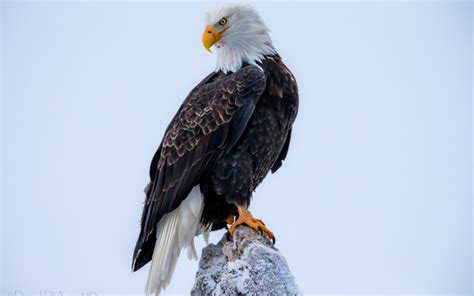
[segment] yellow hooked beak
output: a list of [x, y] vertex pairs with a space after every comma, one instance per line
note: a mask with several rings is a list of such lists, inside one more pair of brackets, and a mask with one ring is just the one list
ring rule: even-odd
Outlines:
[[205, 48], [208, 52], [211, 52], [210, 48], [217, 42], [220, 40], [223, 34], [227, 29], [227, 27], [223, 29], [220, 31], [215, 30], [213, 26], [207, 26], [204, 31], [202, 38], [202, 42]]

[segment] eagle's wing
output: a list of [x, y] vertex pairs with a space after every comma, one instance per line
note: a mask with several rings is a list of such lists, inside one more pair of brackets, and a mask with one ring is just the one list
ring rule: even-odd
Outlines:
[[280, 168], [287, 155], [291, 139], [292, 129], [293, 124], [296, 118], [298, 110], [298, 91], [296, 81], [293, 76], [289, 70], [285, 71], [281, 71], [294, 78], [287, 78], [286, 81], [292, 81], [291, 85], [285, 89], [285, 92], [282, 99], [287, 101], [285, 105], [286, 107], [281, 113], [279, 119], [280, 123], [287, 131], [287, 135], [283, 146], [276, 160], [271, 169], [271, 172], [274, 173]]
[[291, 127], [288, 131], [287, 137], [284, 144], [282, 149], [277, 159], [271, 169], [271, 172], [274, 173], [281, 167], [287, 155], [291, 138], [291, 133], [292, 129]]
[[190, 93], [166, 130], [163, 140], [152, 161], [150, 172], [151, 183], [146, 188], [146, 198], [141, 221], [141, 229], [134, 253], [134, 261], [132, 269], [137, 270], [151, 260], [156, 239], [156, 225], [165, 214], [175, 210], [187, 196], [193, 187], [199, 183], [201, 177], [225, 151], [229, 149], [237, 142], [244, 130], [258, 100], [264, 91], [266, 79], [264, 73], [257, 66], [247, 66], [236, 72], [216, 81], [205, 83], [211, 78], [212, 74], [208, 77]]

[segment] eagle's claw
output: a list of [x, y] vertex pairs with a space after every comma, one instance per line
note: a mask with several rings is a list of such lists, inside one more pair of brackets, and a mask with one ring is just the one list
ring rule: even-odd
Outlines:
[[237, 220], [234, 222], [231, 216], [227, 218], [227, 223], [231, 224], [228, 231], [232, 237], [237, 226], [244, 224], [254, 229], [255, 231], [260, 232], [261, 236], [263, 233], [267, 234], [270, 239], [275, 243], [275, 239], [273, 234], [265, 225], [262, 220], [254, 218], [251, 214], [247, 209], [243, 207], [237, 206], [239, 216]]

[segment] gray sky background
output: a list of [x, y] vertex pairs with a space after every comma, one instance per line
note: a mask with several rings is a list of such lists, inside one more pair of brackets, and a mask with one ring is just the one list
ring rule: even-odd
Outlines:
[[[468, 293], [472, 288], [472, 130], [472, 2], [370, 2], [260, 3], [255, 5], [270, 28], [275, 46], [298, 80], [301, 102], [288, 158], [279, 172], [268, 177], [255, 193], [251, 210], [273, 230], [299, 286], [306, 293]], [[205, 11], [214, 4], [130, 2], [49, 2], [2, 2], [2, 36], [2, 294], [23, 291], [28, 294], [44, 291], [115, 293], [142, 293], [149, 266], [136, 273], [130, 272], [131, 256], [137, 234], [149, 164], [166, 126], [191, 88], [214, 68], [215, 56], [206, 52], [200, 43]], [[167, 293], [188, 293], [193, 284], [197, 263], [182, 255]], [[210, 236], [216, 242], [223, 231]], [[197, 238], [199, 249], [203, 246], [202, 238]]]

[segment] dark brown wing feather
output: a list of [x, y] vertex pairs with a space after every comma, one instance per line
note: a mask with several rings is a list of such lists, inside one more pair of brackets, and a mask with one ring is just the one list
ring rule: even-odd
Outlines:
[[271, 172], [274, 173], [280, 168], [288, 153], [291, 136], [292, 126], [295, 120], [298, 110], [298, 90], [295, 78], [291, 72], [281, 60], [280, 56], [277, 55], [267, 61], [265, 66], [269, 67], [270, 79], [268, 80], [273, 82], [268, 87], [270, 93], [276, 94], [280, 93], [284, 102], [281, 106], [285, 106], [277, 113], [280, 115], [279, 120], [282, 127], [288, 131], [284, 144], [277, 159], [271, 168]]
[[218, 79], [212, 74], [207, 77], [196, 87], [190, 93], [166, 130], [163, 140], [152, 161], [150, 172], [151, 183], [146, 188], [146, 198], [141, 221], [141, 231], [135, 248], [132, 269], [137, 270], [151, 260], [156, 239], [156, 224], [164, 215], [176, 209], [206, 172], [221, 156], [223, 152], [229, 149], [237, 142], [245, 128], [258, 100], [265, 89], [265, 75], [257, 66], [246, 66], [239, 71], [225, 76], [221, 73], [222, 78]]
[[271, 169], [271, 172], [274, 173], [281, 167], [287, 155], [291, 138], [291, 133], [292, 129], [290, 128], [288, 132], [287, 137], [285, 141], [285, 143], [277, 159], [273, 165]]

